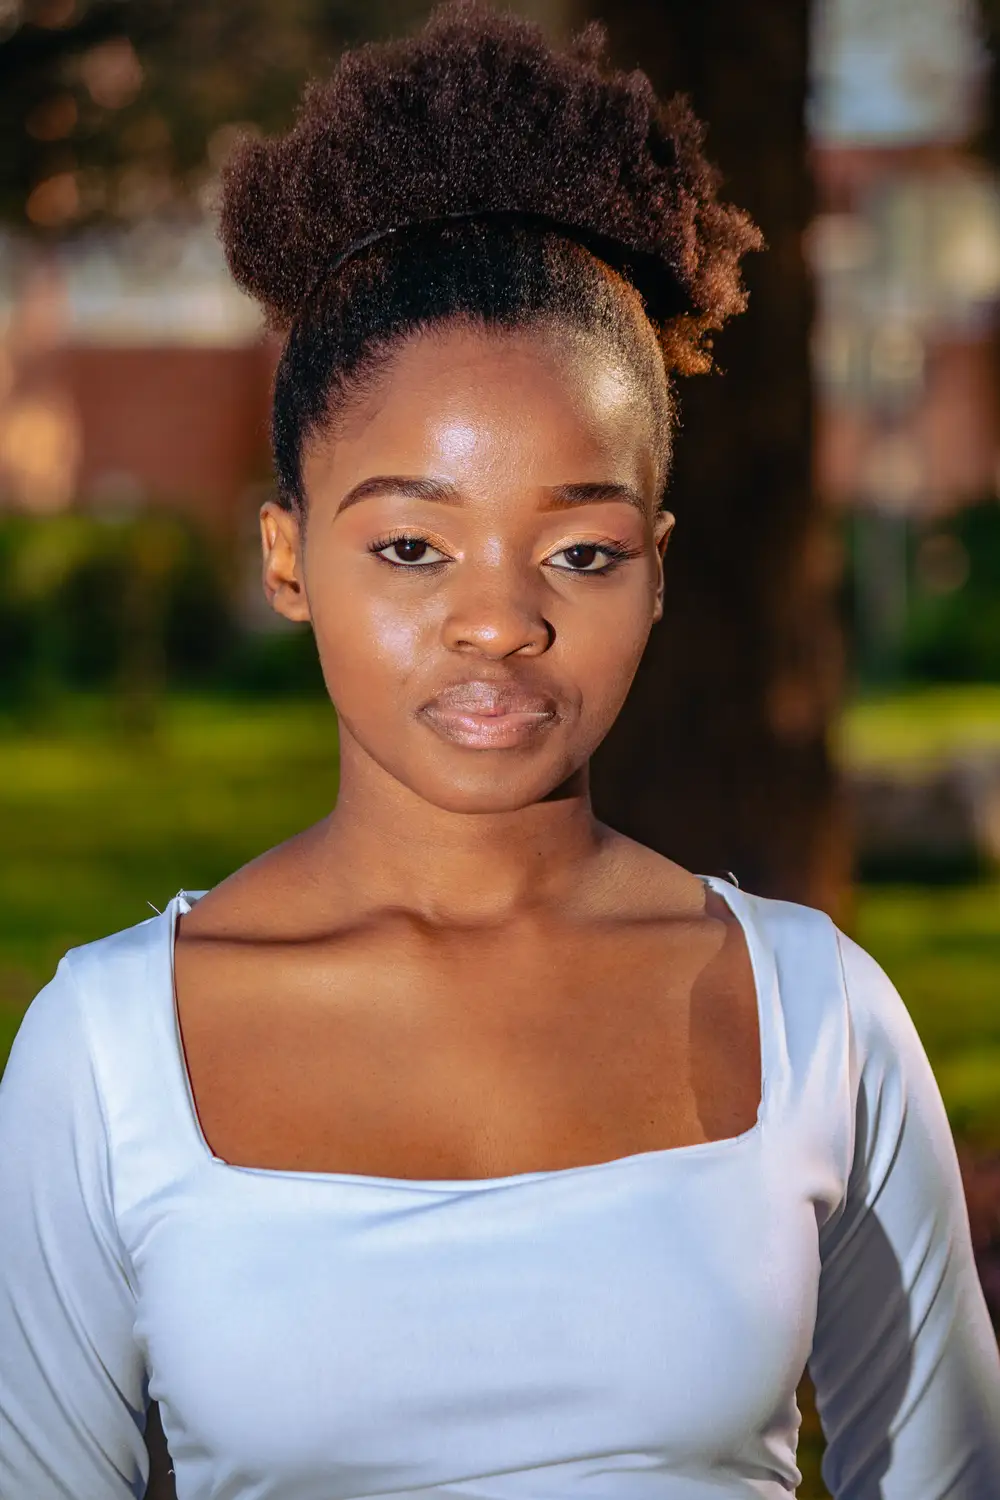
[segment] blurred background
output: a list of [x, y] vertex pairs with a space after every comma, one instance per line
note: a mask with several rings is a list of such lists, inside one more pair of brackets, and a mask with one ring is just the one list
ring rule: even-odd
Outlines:
[[[621, 721], [594, 761], [595, 803], [608, 820], [701, 872], [733, 870], [745, 888], [823, 906], [883, 963], [903, 995], [931, 1057], [960, 1147], [980, 1270], [995, 1321], [1000, 1322], [1000, 95], [995, 66], [1000, 0], [700, 0], [615, 0], [614, 13], [574, 0], [524, 0], [517, 8], [560, 37], [596, 15], [607, 21], [614, 59], [692, 97], [731, 198], [751, 209], [769, 244], [748, 266], [751, 310], [717, 341], [720, 374], [688, 382], [671, 503], [679, 522], [668, 565], [668, 605]], [[0, 0], [0, 1061], [27, 1003], [68, 947], [140, 920], [182, 886], [199, 890], [328, 810], [337, 791], [336, 726], [308, 636], [266, 611], [258, 583], [257, 509], [273, 487], [267, 444], [269, 387], [278, 349], [227, 277], [213, 223], [217, 171], [238, 132], [286, 129], [305, 79], [328, 69], [343, 46], [415, 28], [430, 7], [409, 0]], [[820, 1497], [821, 1439], [804, 1382], [803, 1497]]]

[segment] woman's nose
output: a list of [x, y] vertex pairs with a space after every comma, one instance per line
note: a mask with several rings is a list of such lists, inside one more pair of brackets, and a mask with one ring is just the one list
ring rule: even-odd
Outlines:
[[514, 654], [537, 655], [547, 650], [554, 638], [554, 631], [542, 610], [538, 592], [507, 576], [485, 580], [481, 577], [470, 579], [456, 592], [445, 621], [443, 633], [445, 645], [451, 650], [476, 652], [497, 659]]

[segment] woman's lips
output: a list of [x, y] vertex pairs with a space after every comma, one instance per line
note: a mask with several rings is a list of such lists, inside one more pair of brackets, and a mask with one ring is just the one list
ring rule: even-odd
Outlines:
[[468, 747], [494, 749], [515, 747], [528, 742], [554, 722], [556, 717], [555, 705], [551, 700], [511, 687], [483, 682], [466, 682], [444, 690], [419, 711], [435, 731], [451, 741]]
[[509, 748], [525, 743], [555, 720], [551, 712], [514, 712], [491, 715], [451, 710], [441, 710], [431, 705], [423, 710], [424, 716], [438, 733], [455, 743], [478, 748]]

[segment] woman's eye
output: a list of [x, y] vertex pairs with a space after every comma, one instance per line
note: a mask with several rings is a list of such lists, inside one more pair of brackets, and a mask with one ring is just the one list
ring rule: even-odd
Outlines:
[[[562, 549], [545, 560], [559, 570], [593, 574], [610, 572], [616, 565], [634, 554], [625, 548], [608, 544], [578, 543]], [[447, 556], [422, 537], [403, 535], [375, 541], [370, 545], [369, 550], [393, 566], [413, 569], [434, 566], [447, 560]]]
[[[618, 559], [617, 554], [610, 549], [593, 544], [575, 544], [553, 555], [548, 561], [564, 571], [591, 572], [601, 572], [612, 566]], [[560, 557], [568, 559], [566, 563], [555, 562]]]
[[[444, 555], [423, 538], [403, 536], [376, 545], [371, 550], [393, 565], [412, 566], [427, 565], [444, 560]], [[435, 554], [428, 558], [427, 553]]]

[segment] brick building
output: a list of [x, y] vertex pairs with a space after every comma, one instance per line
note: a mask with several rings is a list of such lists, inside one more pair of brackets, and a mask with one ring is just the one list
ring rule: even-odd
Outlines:
[[276, 346], [262, 337], [255, 310], [230, 284], [204, 229], [176, 239], [166, 265], [161, 250], [152, 266], [132, 261], [112, 243], [67, 247], [56, 257], [29, 260], [9, 272], [6, 312], [0, 344], [0, 498], [9, 505], [41, 513], [69, 506], [122, 508], [155, 501], [190, 509], [224, 530], [238, 523], [248, 491], [268, 481], [267, 416]]

